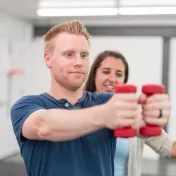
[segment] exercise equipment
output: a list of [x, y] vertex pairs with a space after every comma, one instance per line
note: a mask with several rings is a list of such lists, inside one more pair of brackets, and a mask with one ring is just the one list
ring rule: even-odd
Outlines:
[[[157, 136], [161, 135], [162, 131], [163, 130], [159, 127], [155, 125], [146, 124], [146, 125], [141, 127], [139, 130], [140, 134], [144, 136]], [[146, 84], [148, 85], [143, 85], [142, 88], [142, 92], [148, 96], [150, 96], [154, 94], [161, 94], [165, 92], [165, 87], [163, 85], [153, 84]]]
[[[137, 135], [137, 130], [135, 128], [129, 127], [124, 127], [126, 128], [122, 128], [120, 129], [114, 130], [114, 136], [117, 137], [126, 138], [133, 137]], [[119, 84], [121, 85], [117, 85], [116, 88], [116, 93], [136, 93], [137, 91], [137, 87], [135, 85], [129, 84]]]

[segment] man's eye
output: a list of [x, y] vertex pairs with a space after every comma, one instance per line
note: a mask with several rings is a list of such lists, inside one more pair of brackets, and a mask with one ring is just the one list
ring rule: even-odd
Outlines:
[[68, 57], [71, 57], [72, 55], [72, 53], [66, 53], [67, 58]]
[[87, 54], [83, 54], [82, 53], [81, 58], [83, 58], [83, 59], [88, 57], [88, 55]]

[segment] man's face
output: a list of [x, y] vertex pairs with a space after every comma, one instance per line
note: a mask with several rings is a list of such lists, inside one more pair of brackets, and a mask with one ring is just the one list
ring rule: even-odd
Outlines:
[[45, 59], [46, 65], [50, 68], [51, 72], [51, 75], [56, 82], [66, 88], [72, 90], [76, 90], [80, 88], [82, 86], [86, 79], [88, 73], [89, 65], [89, 46], [88, 42], [84, 36], [82, 35], [75, 35], [67, 33], [59, 33], [61, 34], [57, 35], [54, 41], [54, 49], [52, 53], [51, 54], [45, 53]]

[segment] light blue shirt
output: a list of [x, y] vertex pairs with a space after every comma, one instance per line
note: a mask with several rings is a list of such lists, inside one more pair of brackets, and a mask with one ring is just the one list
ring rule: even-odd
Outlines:
[[128, 164], [129, 149], [129, 145], [128, 138], [117, 138], [116, 141], [116, 146], [115, 159], [114, 166], [115, 172], [114, 176], [127, 176], [128, 172], [127, 174], [128, 166], [127, 168]]

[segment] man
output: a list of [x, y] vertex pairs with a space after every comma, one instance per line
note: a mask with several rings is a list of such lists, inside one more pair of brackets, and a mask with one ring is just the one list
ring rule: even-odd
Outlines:
[[[135, 94], [123, 94], [121, 95], [103, 94], [84, 92], [83, 85], [86, 79], [89, 67], [89, 55], [90, 43], [89, 35], [86, 31], [85, 27], [77, 20], [72, 21], [57, 25], [50, 29], [44, 37], [44, 57], [46, 65], [49, 69], [51, 74], [51, 87], [48, 93], [32, 96], [26, 96], [17, 101], [12, 108], [11, 113], [11, 117], [14, 130], [26, 167], [29, 176], [113, 176], [115, 145], [115, 141], [112, 130], [123, 127], [134, 125], [138, 114], [138, 102], [145, 102], [143, 109], [143, 113], [150, 117], [144, 119], [150, 123], [162, 126], [166, 124], [170, 114], [168, 95], [151, 96], [148, 100], [144, 94], [138, 98]], [[162, 107], [164, 114], [163, 118], [158, 119], [158, 112]], [[168, 104], [167, 108], [163, 109], [163, 103]]]

